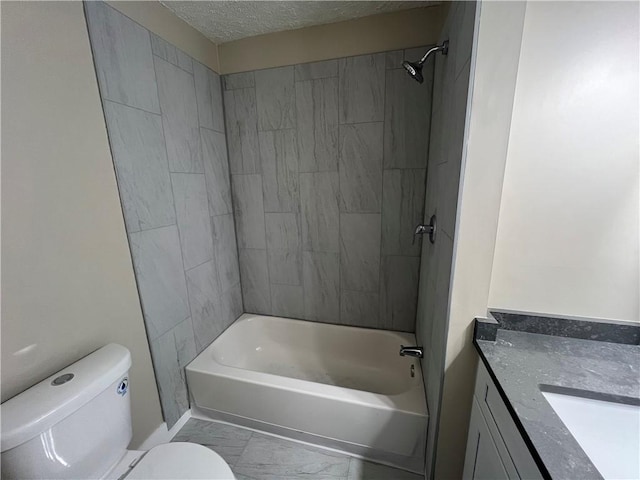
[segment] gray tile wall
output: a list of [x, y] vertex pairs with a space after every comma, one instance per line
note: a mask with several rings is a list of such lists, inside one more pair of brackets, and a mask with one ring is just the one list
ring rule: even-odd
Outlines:
[[[431, 479], [433, 453], [438, 426], [446, 350], [449, 297], [457, 202], [464, 138], [465, 118], [468, 99], [473, 32], [476, 7], [476, 2], [456, 2], [451, 5], [442, 36], [450, 41], [449, 54], [445, 57], [437, 55], [435, 65], [431, 140], [427, 179], [427, 195], [425, 201], [426, 219], [436, 213], [438, 221], [438, 235], [435, 245], [425, 241], [422, 249], [421, 276], [416, 328], [416, 335], [419, 343], [424, 346], [423, 373], [430, 419], [428, 430], [426, 472]], [[391, 249], [399, 248], [401, 240], [383, 233], [383, 241]], [[397, 185], [401, 180], [390, 177], [389, 181]], [[407, 221], [401, 213], [398, 222]]]
[[[243, 312], [240, 278], [224, 122], [221, 84], [219, 76], [178, 49], [102, 2], [86, 2], [85, 6], [94, 58], [130, 246], [165, 420], [170, 428], [189, 407], [184, 367]], [[253, 273], [262, 259], [264, 276], [257, 275], [254, 288], [259, 290], [267, 277], [263, 215], [259, 215], [261, 238], [247, 244], [264, 250], [250, 250], [243, 268]], [[250, 213], [263, 205], [261, 192], [258, 198], [249, 196], [237, 205], [247, 210], [246, 222], [240, 220], [241, 230], [253, 235], [257, 220]], [[276, 137], [272, 142], [270, 166], [276, 169], [273, 178], [286, 184], [287, 178], [279, 174], [279, 164], [289, 162], [290, 151], [282, 148]], [[232, 165], [259, 167], [257, 133], [254, 128], [254, 143]], [[247, 118], [246, 111], [255, 108], [255, 91], [249, 90], [238, 110], [241, 118]], [[262, 109], [266, 123], [280, 125], [292, 118], [274, 116], [274, 108], [267, 106]], [[251, 194], [254, 183], [262, 185], [258, 174], [255, 179], [241, 178], [236, 192]], [[230, 138], [246, 140], [246, 128], [230, 131]], [[274, 189], [274, 199], [281, 200], [280, 190]]]
[[324, 322], [409, 331], [414, 331], [421, 246], [421, 239], [412, 245], [412, 231], [423, 217], [431, 105], [431, 72], [427, 66], [424, 85], [417, 84], [400, 68], [404, 57], [414, 60], [424, 51], [394, 51], [224, 76], [224, 97], [233, 197], [240, 252], [240, 268], [245, 309], [249, 312], [286, 316]]

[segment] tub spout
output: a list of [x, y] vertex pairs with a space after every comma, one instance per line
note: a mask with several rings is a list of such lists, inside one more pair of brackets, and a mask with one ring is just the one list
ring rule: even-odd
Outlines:
[[412, 357], [423, 358], [423, 347], [419, 346], [407, 346], [401, 345], [400, 353], [399, 351], [400, 356], [410, 356]]

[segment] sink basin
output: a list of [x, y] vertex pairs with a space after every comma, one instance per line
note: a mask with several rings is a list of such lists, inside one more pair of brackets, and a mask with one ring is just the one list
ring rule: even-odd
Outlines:
[[545, 386], [541, 386], [541, 392], [603, 477], [607, 479], [640, 479], [640, 406], [635, 399], [618, 399], [612, 401], [595, 398], [587, 398], [595, 395], [581, 396], [559, 391], [545, 391]]

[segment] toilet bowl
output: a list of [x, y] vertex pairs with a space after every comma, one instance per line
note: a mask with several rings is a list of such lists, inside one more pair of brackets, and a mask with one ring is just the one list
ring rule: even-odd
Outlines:
[[199, 479], [226, 480], [235, 478], [230, 468], [220, 455], [209, 449], [200, 445], [184, 442], [177, 442], [156, 446], [147, 452], [139, 451], [131, 451], [107, 474], [106, 479], [147, 480], [176, 479]]
[[131, 365], [130, 351], [120, 345], [109, 344], [0, 405], [1, 430], [0, 437], [0, 450], [2, 454], [1, 475], [3, 480], [16, 479], [124, 479], [128, 480], [193, 479], [235, 479], [231, 469], [217, 453], [203, 446], [185, 442], [163, 444], [146, 451], [126, 450], [132, 438], [130, 402], [130, 385], [128, 371]]

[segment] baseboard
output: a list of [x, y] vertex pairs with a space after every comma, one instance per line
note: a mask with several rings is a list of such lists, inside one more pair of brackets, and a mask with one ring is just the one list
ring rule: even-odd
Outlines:
[[149, 450], [154, 447], [162, 444], [170, 442], [191, 417], [191, 410], [187, 410], [175, 424], [169, 430], [165, 421], [155, 429], [140, 445], [137, 449], [145, 451]]

